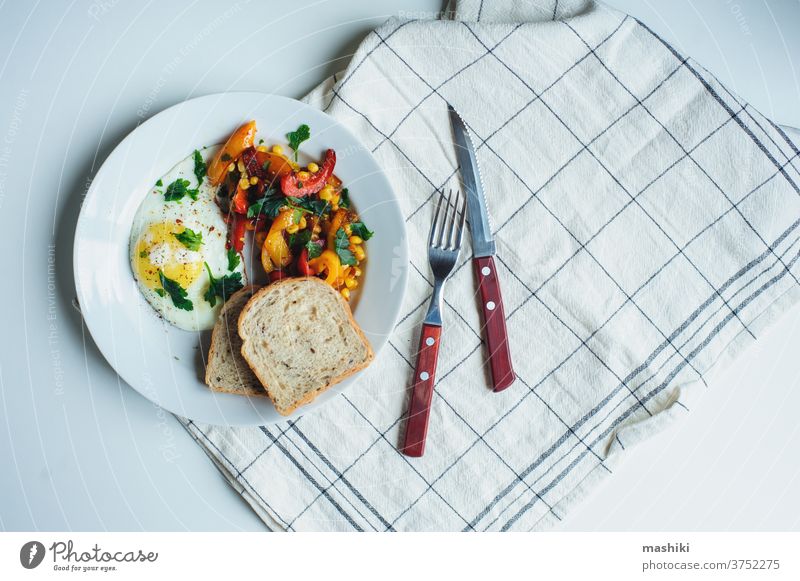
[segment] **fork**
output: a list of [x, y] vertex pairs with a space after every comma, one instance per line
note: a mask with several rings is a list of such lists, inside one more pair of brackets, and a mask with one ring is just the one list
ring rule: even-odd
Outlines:
[[428, 310], [422, 327], [404, 441], [401, 450], [403, 454], [413, 457], [421, 457], [424, 451], [434, 385], [442, 327], [443, 288], [444, 284], [451, 274], [459, 256], [466, 210], [466, 199], [460, 191], [449, 190], [447, 197], [441, 191], [430, 233], [428, 259], [434, 278], [433, 291]]

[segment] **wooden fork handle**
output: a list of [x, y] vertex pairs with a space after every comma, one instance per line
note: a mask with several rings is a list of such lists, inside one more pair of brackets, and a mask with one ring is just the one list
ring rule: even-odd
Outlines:
[[441, 327], [424, 323], [421, 333], [417, 361], [412, 384], [412, 390], [404, 441], [401, 451], [405, 455], [413, 457], [421, 457], [424, 453], [427, 432], [436, 371], [441, 333]]
[[477, 276], [481, 300], [481, 308], [484, 322], [483, 329], [490, 366], [494, 391], [499, 392], [509, 387], [516, 379], [512, 364], [502, 298], [495, 263], [492, 256], [474, 258], [473, 262]]

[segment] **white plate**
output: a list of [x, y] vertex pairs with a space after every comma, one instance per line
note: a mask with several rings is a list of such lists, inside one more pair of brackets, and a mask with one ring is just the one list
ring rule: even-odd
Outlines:
[[[203, 384], [204, 352], [208, 334], [182, 331], [162, 321], [137, 290], [128, 258], [129, 233], [138, 205], [156, 180], [195, 149], [222, 143], [235, 128], [251, 118], [257, 121], [258, 137], [285, 145], [285, 134], [304, 122], [311, 127], [312, 138], [301, 146], [302, 151], [318, 159], [327, 147], [337, 150], [336, 173], [349, 189], [351, 200], [375, 236], [367, 243], [368, 261], [353, 314], [377, 353], [384, 345], [395, 324], [403, 298], [407, 276], [407, 248], [404, 222], [392, 187], [371, 155], [350, 132], [325, 113], [290, 98], [256, 93], [228, 93], [198, 98], [173, 106], [140, 125], [118, 145], [99, 170], [88, 191], [78, 221], [74, 251], [74, 266], [78, 297], [83, 317], [98, 347], [119, 375], [147, 398], [167, 410], [196, 421], [224, 425], [258, 425], [283, 421], [267, 398], [253, 398], [212, 392]], [[314, 410], [358, 380], [358, 373], [299, 410], [296, 415]]]

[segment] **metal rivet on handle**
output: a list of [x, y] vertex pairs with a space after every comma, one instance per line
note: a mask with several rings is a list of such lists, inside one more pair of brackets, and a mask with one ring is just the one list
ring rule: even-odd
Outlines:
[[485, 267], [482, 267], [481, 272], [482, 275], [487, 276], [491, 273], [491, 269], [487, 266], [483, 266]]
[[420, 379], [424, 381], [428, 380], [430, 376], [428, 372], [424, 372], [424, 371], [420, 373]]
[[487, 310], [493, 311], [494, 310], [496, 306], [495, 302], [491, 301], [490, 301], [486, 303], [486, 306]]
[[431, 346], [434, 345], [435, 341], [436, 340], [432, 337], [428, 337], [425, 341], [425, 342], [427, 346]]

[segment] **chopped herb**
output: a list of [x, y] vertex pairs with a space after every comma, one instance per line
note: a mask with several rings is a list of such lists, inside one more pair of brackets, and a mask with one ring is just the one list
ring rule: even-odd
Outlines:
[[323, 250], [321, 246], [314, 242], [310, 241], [304, 246], [308, 251], [308, 258], [311, 259], [316, 258], [320, 256]]
[[370, 239], [374, 234], [374, 232], [369, 230], [363, 222], [354, 222], [350, 224], [352, 234], [358, 236], [365, 241]]
[[162, 179], [159, 179], [155, 184], [156, 187], [162, 187], [163, 185]]
[[348, 237], [344, 229], [340, 228], [337, 232], [334, 241], [335, 250], [340, 260], [342, 265], [355, 266], [357, 263], [355, 256], [349, 249], [349, 245], [350, 245]]
[[349, 209], [350, 207], [349, 191], [347, 188], [343, 188], [340, 193], [339, 208]]
[[223, 153], [221, 157], [222, 162], [226, 162], [231, 161], [232, 158], [231, 157], [228, 153]]
[[177, 240], [190, 250], [194, 251], [198, 250], [203, 243], [201, 232], [196, 232], [186, 227], [181, 233], [173, 234]]
[[264, 143], [264, 139], [262, 138], [260, 138], [258, 142], [259, 146], [260, 145]]
[[204, 296], [205, 299], [213, 308], [216, 304], [217, 296], [222, 297], [223, 303], [237, 291], [243, 288], [241, 273], [237, 272], [219, 277], [214, 277], [208, 264], [204, 263], [206, 269], [208, 273], [210, 281], [209, 287]]
[[194, 200], [197, 200], [198, 194], [198, 189], [189, 189], [190, 182], [187, 180], [178, 178], [167, 187], [164, 196], [167, 202], [180, 200], [187, 195]]
[[299, 198], [295, 197], [287, 197], [286, 199], [295, 207], [316, 215], [320, 216], [329, 208], [329, 202], [318, 199], [312, 199], [308, 197]]
[[162, 298], [166, 296], [166, 292], [163, 288], [154, 289], [156, 290], [154, 291]]
[[[191, 311], [193, 310], [193, 302], [187, 298], [187, 291], [177, 282], [166, 277], [159, 268], [158, 273], [163, 292], [169, 294], [175, 307], [182, 310]], [[161, 293], [157, 293], [161, 296], [165, 296]]]
[[142, 250], [141, 252], [140, 250], [139, 257], [142, 258], [146, 258], [149, 254], [150, 253], [146, 250]]
[[228, 268], [229, 271], [234, 271], [240, 263], [240, 256], [238, 252], [234, 248], [230, 248], [227, 252]]
[[248, 207], [247, 217], [252, 219], [262, 214], [269, 218], [275, 218], [286, 204], [287, 198], [281, 194], [277, 193], [272, 189], [268, 189], [263, 197]]
[[271, 164], [271, 160], [266, 160], [262, 165], [262, 170], [265, 172], [267, 172]]
[[311, 237], [311, 229], [305, 229], [297, 232], [288, 236], [288, 243], [291, 248], [303, 247], [307, 245], [310, 241]]
[[206, 176], [207, 168], [206, 164], [199, 150], [195, 150], [193, 154], [194, 160], [194, 175], [196, 176], [199, 188], [202, 183], [204, 177]]
[[302, 124], [295, 131], [287, 133], [286, 136], [289, 141], [289, 146], [294, 152], [294, 158], [297, 162], [298, 154], [299, 145], [310, 138], [310, 129], [308, 125]]

